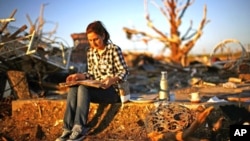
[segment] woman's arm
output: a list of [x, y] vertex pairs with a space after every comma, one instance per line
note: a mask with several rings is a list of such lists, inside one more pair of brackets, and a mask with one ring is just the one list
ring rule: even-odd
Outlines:
[[125, 61], [124, 57], [122, 53], [122, 51], [120, 47], [116, 46], [113, 53], [113, 57], [115, 64], [114, 62], [114, 67], [115, 67], [117, 71], [115, 75], [115, 77], [117, 77], [120, 79], [118, 80], [124, 81], [126, 80], [129, 73], [128, 71], [128, 67]]

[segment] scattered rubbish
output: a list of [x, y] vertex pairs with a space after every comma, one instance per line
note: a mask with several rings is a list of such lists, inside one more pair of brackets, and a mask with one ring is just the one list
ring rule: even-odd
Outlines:
[[215, 97], [211, 97], [207, 102], [227, 102], [227, 101], [223, 99], [219, 99], [218, 97], [214, 96]]

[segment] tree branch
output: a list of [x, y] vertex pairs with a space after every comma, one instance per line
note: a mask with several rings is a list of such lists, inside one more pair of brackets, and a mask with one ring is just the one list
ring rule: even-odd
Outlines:
[[[155, 27], [150, 18], [150, 16], [148, 12], [149, 11], [146, 11], [146, 16], [145, 17], [147, 21], [147, 26], [149, 27], [163, 38], [166, 40], [168, 40], [168, 37], [162, 32]], [[147, 4], [145, 3], [145, 10], [147, 10]], [[146, 2], [146, 0], [144, 1]]]
[[182, 11], [179, 17], [177, 18], [179, 19], [183, 18], [184, 15], [188, 7], [193, 4], [195, 0], [194, 0], [190, 2], [190, 0], [187, 0], [186, 4], [183, 6], [179, 6], [181, 7], [177, 10], [177, 14], [179, 11]]
[[206, 4], [204, 7], [203, 13], [203, 17], [202, 21], [201, 21], [197, 31], [195, 35], [194, 35], [192, 40], [191, 40], [185, 44], [184, 45], [182, 49], [183, 53], [185, 53], [189, 52], [194, 45], [200, 37], [202, 35], [202, 31], [206, 23], [210, 22], [208, 21], [207, 20], [206, 15], [207, 11]]
[[[185, 40], [191, 38], [192, 36], [194, 36], [195, 33], [193, 33], [192, 35], [188, 36], [190, 31], [192, 30], [192, 25], [193, 25], [193, 23], [192, 20], [190, 21], [190, 25], [185, 34], [181, 37], [181, 40]], [[188, 37], [187, 37], [188, 36]]]
[[160, 37], [154, 36], [145, 32], [133, 29], [131, 29], [124, 27], [123, 29], [127, 35], [127, 36], [136, 35], [140, 34], [141, 35], [149, 38], [158, 40], [166, 45], [170, 45], [169, 44], [166, 40], [166, 38], [162, 38]]

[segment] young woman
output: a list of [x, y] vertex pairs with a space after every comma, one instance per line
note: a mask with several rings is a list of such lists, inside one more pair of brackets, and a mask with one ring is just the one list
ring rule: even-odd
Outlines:
[[116, 103], [121, 101], [118, 91], [118, 83], [126, 80], [128, 73], [128, 68], [123, 57], [122, 52], [120, 47], [116, 45], [111, 42], [109, 33], [104, 26], [101, 21], [94, 21], [87, 26], [86, 33], [87, 37], [90, 47], [87, 52], [87, 72], [83, 73], [78, 73], [69, 75], [66, 79], [66, 82], [88, 79], [99, 80], [102, 84], [102, 88], [97, 88], [80, 85], [70, 87], [67, 97], [66, 111], [65, 112], [63, 126], [63, 132], [61, 136], [56, 140], [65, 140], [74, 141], [83, 139], [87, 133], [88, 129], [87, 125], [90, 102], [101, 103]]

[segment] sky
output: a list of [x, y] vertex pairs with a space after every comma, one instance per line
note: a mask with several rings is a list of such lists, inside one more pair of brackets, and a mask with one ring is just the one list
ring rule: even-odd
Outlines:
[[[16, 8], [17, 12], [14, 17], [15, 21], [10, 23], [11, 26], [20, 27], [25, 24], [29, 27], [29, 23], [26, 17], [27, 13], [33, 22], [39, 17], [40, 11], [42, 4], [46, 4], [44, 12], [45, 25], [43, 31], [47, 32], [52, 31], [57, 23], [58, 27], [54, 36], [62, 39], [68, 46], [73, 47], [73, 41], [70, 35], [73, 33], [78, 33], [85, 32], [86, 26], [91, 22], [98, 20], [102, 21], [109, 32], [111, 36], [111, 40], [122, 48], [122, 50], [129, 50], [148, 51], [158, 55], [164, 45], [154, 42], [152, 42], [147, 45], [141, 42], [132, 41], [127, 39], [122, 27], [135, 28], [143, 31], [152, 32], [146, 25], [144, 4], [144, 0], [0, 0], [0, 19], [8, 18]], [[250, 46], [250, 0], [196, 0], [187, 10], [184, 16], [180, 30], [181, 33], [185, 33], [191, 20], [193, 21], [193, 28], [197, 29], [200, 22], [203, 16], [203, 8], [205, 4], [207, 7], [207, 19], [211, 21], [203, 28], [203, 34], [191, 51], [190, 53], [193, 54], [210, 53], [215, 46], [220, 42], [227, 39], [235, 39], [241, 42], [245, 46]], [[150, 0], [148, 0], [148, 10], [154, 24], [165, 33], [169, 33], [169, 25], [165, 18], [161, 13], [158, 8], [155, 7]], [[163, 6], [161, 0], [154, 0], [158, 5]]]

